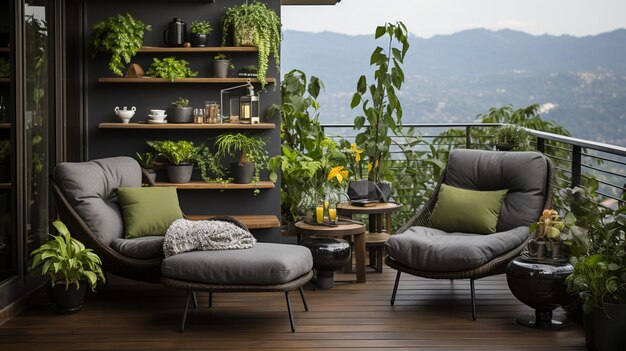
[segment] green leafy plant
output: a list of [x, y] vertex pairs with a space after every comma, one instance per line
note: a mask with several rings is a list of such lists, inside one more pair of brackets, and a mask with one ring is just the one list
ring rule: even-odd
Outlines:
[[206, 35], [211, 34], [213, 30], [211, 25], [210, 22], [206, 21], [195, 21], [191, 23], [190, 29], [191, 33], [196, 34], [202, 34]]
[[153, 58], [153, 62], [147, 71], [146, 75], [159, 78], [167, 79], [173, 82], [177, 78], [197, 77], [197, 72], [193, 71], [189, 68], [189, 62], [181, 59], [180, 60], [174, 57], [168, 57], [163, 59]]
[[209, 148], [204, 144], [200, 149], [196, 158], [196, 163], [201, 172], [202, 179], [206, 182], [210, 182], [227, 183], [232, 180], [229, 178], [225, 178], [225, 171], [220, 162], [219, 157], [215, 153], [211, 152]]
[[243, 66], [241, 69], [242, 72], [253, 73], [257, 73], [258, 71], [258, 66], [256, 65], [245, 65], [247, 66]]
[[94, 57], [100, 49], [111, 53], [111, 59], [109, 63], [109, 69], [118, 76], [122, 76], [125, 64], [130, 64], [132, 59], [143, 45], [143, 39], [145, 31], [151, 31], [151, 26], [133, 17], [127, 13], [125, 15], [119, 14], [115, 17], [111, 17], [94, 25], [91, 37], [92, 52]]
[[193, 163], [195, 162], [199, 152], [198, 148], [194, 146], [193, 142], [182, 140], [184, 141], [147, 141], [147, 144], [155, 150], [160, 155], [166, 158], [171, 165], [183, 165]]
[[11, 151], [11, 141], [9, 140], [1, 140], [0, 143], [0, 161], [4, 161], [8, 159], [10, 157]]
[[223, 134], [217, 137], [215, 143], [216, 149], [216, 154], [219, 158], [234, 155], [238, 164], [242, 164], [254, 162], [255, 164], [254, 181], [256, 184], [259, 180], [259, 174], [262, 169], [267, 169], [269, 158], [266, 148], [266, 143], [265, 139], [248, 135], [243, 133], [238, 133], [234, 134]]
[[[364, 150], [364, 154], [372, 166], [369, 175], [369, 179], [375, 181], [383, 181], [391, 158], [389, 150], [392, 143], [392, 134], [399, 134], [402, 122], [402, 108], [397, 96], [396, 91], [401, 89], [404, 79], [404, 74], [401, 66], [409, 47], [407, 29], [401, 21], [394, 24], [376, 27], [375, 40], [387, 35], [389, 38], [386, 50], [379, 46], [373, 52], [370, 59], [370, 65], [377, 67], [374, 73], [375, 82], [368, 86], [365, 74], [360, 77], [357, 84], [357, 91], [353, 96], [351, 103], [353, 109], [360, 105], [363, 113], [354, 119], [354, 126], [358, 132], [355, 141], [359, 148]], [[400, 47], [394, 46], [395, 41]]]
[[177, 108], [182, 108], [186, 107], [190, 104], [190, 100], [186, 98], [179, 97], [179, 99], [171, 103], [171, 104]]
[[67, 282], [66, 289], [69, 288], [69, 284], [75, 283], [78, 287], [82, 280], [86, 279], [92, 290], [95, 289], [98, 280], [105, 281], [101, 266], [102, 263], [98, 255], [94, 253], [92, 249], [88, 249], [79, 241], [71, 237], [70, 232], [62, 221], [57, 220], [52, 223], [59, 235], [50, 235], [52, 239], [42, 245], [31, 253], [32, 260], [32, 268], [35, 269], [41, 264], [41, 274], [49, 276], [52, 286], [57, 282], [62, 281]]
[[10, 68], [10, 62], [5, 58], [0, 58], [0, 78], [4, 78], [9, 77], [11, 73]]
[[153, 169], [154, 165], [153, 164], [156, 157], [156, 155], [155, 154], [150, 152], [140, 153], [137, 152], [134, 157], [135, 159], [143, 169], [150, 170], [148, 169]]
[[280, 71], [280, 46], [282, 38], [280, 17], [263, 3], [259, 2], [253, 2], [249, 4], [238, 5], [227, 9], [226, 13], [222, 19], [222, 45], [225, 46], [232, 26], [236, 45], [242, 41], [246, 36], [253, 46], [258, 47], [258, 78], [264, 87], [266, 83], [266, 76], [268, 69], [269, 56], [273, 55], [276, 63], [277, 71]]
[[527, 132], [521, 127], [514, 125], [504, 125], [506, 126], [498, 127], [494, 135], [492, 143], [500, 150], [507, 151], [525, 151], [529, 150], [529, 138]]
[[215, 56], [214, 55], [214, 60], [230, 60], [230, 58], [227, 54], [221, 53], [220, 53]]

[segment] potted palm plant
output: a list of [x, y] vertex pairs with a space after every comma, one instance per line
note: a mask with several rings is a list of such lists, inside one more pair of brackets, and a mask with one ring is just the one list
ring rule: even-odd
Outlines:
[[222, 44], [224, 47], [232, 28], [235, 46], [253, 46], [258, 48], [258, 79], [264, 86], [266, 83], [266, 76], [268, 68], [269, 56], [273, 54], [277, 68], [279, 72], [280, 52], [280, 46], [282, 38], [280, 17], [264, 3], [256, 2], [248, 3], [247, 0], [245, 4], [234, 6], [228, 9], [222, 20]]
[[190, 26], [191, 38], [191, 45], [198, 47], [205, 47], [207, 44], [208, 35], [212, 33], [213, 29], [209, 21], [193, 21]]
[[46, 288], [47, 293], [55, 305], [55, 312], [62, 314], [71, 314], [80, 311], [85, 294], [87, 285], [94, 290], [99, 280], [104, 282], [105, 278], [102, 271], [100, 258], [91, 249], [87, 249], [81, 242], [71, 237], [70, 233], [64, 223], [58, 220], [52, 223], [59, 235], [51, 235], [52, 239], [42, 245], [31, 253], [33, 270], [41, 265], [41, 274], [50, 277], [50, 283]]
[[217, 137], [215, 144], [217, 149], [216, 153], [219, 157], [236, 156], [236, 161], [231, 164], [231, 172], [234, 183], [243, 184], [247, 184], [253, 181], [258, 182], [260, 170], [267, 168], [268, 160], [268, 154], [266, 148], [266, 141], [262, 138], [251, 136], [241, 133], [235, 134], [223, 134]]
[[566, 279], [569, 292], [577, 295], [582, 302], [584, 316], [583, 321], [588, 349], [601, 351], [622, 350], [626, 341], [626, 337], [623, 332], [626, 328], [626, 206], [622, 205], [616, 210], [599, 207], [592, 197], [598, 185], [591, 185], [586, 191], [580, 188], [574, 189], [564, 189], [559, 192], [560, 197], [565, 199], [563, 208], [568, 211], [569, 220], [575, 223], [571, 235], [564, 243], [569, 246], [571, 256], [570, 261], [574, 267], [573, 273]]
[[193, 165], [198, 155], [198, 148], [194, 146], [193, 142], [187, 141], [147, 141], [147, 144], [153, 148], [159, 155], [164, 157], [169, 162], [166, 169], [169, 182], [174, 183], [187, 183], [191, 180], [193, 169]]

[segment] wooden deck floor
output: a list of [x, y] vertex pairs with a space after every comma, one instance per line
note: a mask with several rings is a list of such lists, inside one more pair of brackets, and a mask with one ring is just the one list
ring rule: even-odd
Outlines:
[[[0, 350], [248, 350], [455, 350], [584, 350], [584, 336], [580, 325], [570, 321], [566, 329], [559, 332], [529, 329], [516, 324], [514, 318], [517, 314], [532, 311], [517, 301], [508, 290], [504, 275], [477, 280], [478, 321], [470, 321], [469, 283], [465, 281], [429, 280], [403, 275], [395, 307], [388, 304], [396, 272], [387, 267], [383, 273], [368, 273], [366, 284], [338, 284], [331, 290], [306, 290], [310, 311], [305, 313], [297, 293], [292, 294], [297, 331], [291, 334], [283, 295], [279, 293], [214, 294], [214, 308], [207, 309], [207, 294], [199, 294], [200, 309], [190, 311], [186, 332], [178, 332], [185, 296], [184, 292], [169, 290], [158, 285], [142, 284], [110, 276], [110, 283], [96, 294], [89, 295], [82, 311], [76, 315], [60, 316], [53, 314], [47, 301], [43, 299], [0, 327]], [[560, 308], [555, 316], [565, 318], [564, 312]], [[351, 276], [338, 275], [338, 279], [346, 279]]]

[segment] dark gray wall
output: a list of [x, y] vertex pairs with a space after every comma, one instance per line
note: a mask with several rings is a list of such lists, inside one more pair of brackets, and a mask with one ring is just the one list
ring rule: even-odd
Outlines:
[[[135, 106], [138, 110], [132, 121], [145, 120], [151, 108], [164, 108], [179, 97], [189, 97], [192, 107], [203, 107], [205, 100], [220, 101], [220, 90], [236, 84], [114, 84], [97, 82], [97, 77], [113, 77], [108, 68], [109, 56], [101, 53], [92, 59], [88, 44], [92, 25], [108, 17], [127, 12], [134, 17], [152, 25], [153, 29], [144, 37], [144, 46], [163, 46], [162, 39], [163, 32], [173, 17], [181, 17], [188, 25], [195, 20], [209, 20], [214, 29], [209, 41], [209, 46], [219, 46], [221, 42], [220, 18], [228, 7], [242, 3], [242, 1], [219, 0], [214, 3], [176, 1], [164, 2], [132, 1], [89, 1], [85, 3], [85, 80], [86, 156], [90, 159], [122, 155], [132, 156], [135, 152], [148, 151], [145, 140], [190, 140], [196, 143], [205, 142], [219, 135], [220, 131], [186, 130], [165, 130], [161, 131], [139, 130], [115, 130], [97, 129], [100, 122], [118, 122], [113, 110], [117, 106]], [[255, 197], [252, 190], [178, 190], [183, 211], [188, 214], [273, 214], [280, 218], [280, 189], [263, 190]], [[192, 69], [199, 72], [199, 77], [211, 77], [211, 64], [213, 53], [167, 54], [138, 53], [134, 60], [147, 70], [154, 57], [175, 56], [189, 61]], [[280, 103], [280, 91], [277, 83], [266, 85], [266, 92], [261, 95], [261, 110], [263, 115], [269, 105]], [[280, 135], [278, 126], [275, 130], [250, 132], [269, 139], [268, 149], [271, 156], [280, 153]], [[236, 69], [231, 71], [231, 75], [235, 76], [237, 68], [258, 62], [256, 53], [230, 53]], [[279, 229], [253, 231], [257, 238], [263, 241], [281, 241]], [[265, 2], [280, 15], [280, 0], [270, 0]], [[272, 58], [268, 77], [279, 78]], [[267, 172], [261, 174], [261, 180], [267, 180]], [[194, 173], [194, 179], [200, 179], [197, 169]], [[159, 174], [160, 180], [165, 180], [165, 174]]]

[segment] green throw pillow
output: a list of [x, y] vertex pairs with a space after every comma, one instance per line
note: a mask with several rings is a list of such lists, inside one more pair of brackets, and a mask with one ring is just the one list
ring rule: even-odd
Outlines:
[[438, 199], [435, 205], [430, 219], [432, 227], [438, 229], [448, 232], [459, 232], [485, 234], [490, 234], [495, 233], [502, 203], [509, 189], [493, 191], [477, 191], [458, 188], [442, 184], [439, 192]]
[[126, 188], [122, 187], [117, 189], [117, 195], [123, 214], [125, 226], [125, 234], [126, 238], [134, 238], [146, 236], [162, 236], [174, 221], [183, 217], [179, 204], [176, 188], [172, 187], [154, 187]]

